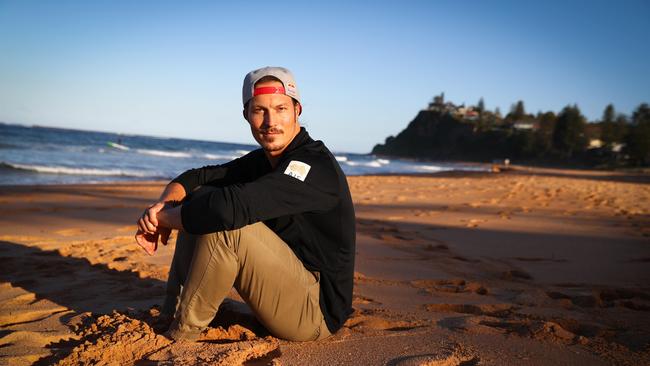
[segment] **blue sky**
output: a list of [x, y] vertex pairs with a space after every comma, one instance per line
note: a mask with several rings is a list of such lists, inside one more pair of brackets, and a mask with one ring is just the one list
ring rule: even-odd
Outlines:
[[301, 120], [313, 137], [323, 140], [333, 151], [366, 152], [389, 135], [398, 133], [437, 94], [444, 91], [448, 100], [474, 105], [483, 96], [487, 108], [505, 112], [520, 98], [529, 112], [560, 110], [566, 105], [576, 103], [590, 120], [599, 118], [606, 104], [613, 102], [618, 112], [629, 114], [642, 102], [650, 102], [650, 1], [446, 1], [270, 2], [225, 4], [215, 1], [60, 1], [0, 0], [0, 122], [234, 142], [254, 143], [241, 113], [241, 83], [247, 71], [267, 65], [282, 65], [294, 71], [305, 109]]

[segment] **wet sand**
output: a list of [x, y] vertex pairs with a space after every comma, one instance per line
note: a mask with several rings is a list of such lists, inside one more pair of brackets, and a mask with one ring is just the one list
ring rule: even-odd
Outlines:
[[629, 365], [650, 364], [650, 177], [620, 173], [522, 168], [504, 173], [454, 173], [424, 176], [370, 176], [349, 178], [357, 215], [357, 253], [353, 317], [332, 337], [321, 342], [293, 343], [270, 337], [256, 322], [234, 292], [199, 343], [173, 343], [162, 336], [157, 316], [174, 244], [160, 248], [154, 257], [147, 256], [133, 241], [134, 223], [141, 210], [156, 199], [164, 184], [160, 182], [0, 188], [0, 364], [184, 364], [330, 365], [335, 364], [410, 365]]

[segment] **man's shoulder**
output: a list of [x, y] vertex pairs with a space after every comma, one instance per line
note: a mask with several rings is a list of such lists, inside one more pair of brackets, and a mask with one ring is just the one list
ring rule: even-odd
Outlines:
[[254, 180], [270, 171], [271, 167], [262, 149], [256, 149], [225, 164], [224, 167], [227, 168], [226, 177], [230, 183], [241, 183]]
[[285, 174], [294, 174], [299, 177], [304, 177], [305, 182], [318, 187], [324, 190], [331, 191], [338, 189], [340, 177], [342, 173], [334, 156], [327, 148], [322, 141], [316, 140], [304, 145], [300, 148], [293, 151], [286, 157], [280, 167]]
[[256, 159], [265, 158], [264, 150], [262, 148], [258, 148], [253, 150], [238, 158], [239, 159]]
[[305, 144], [299, 148], [292, 151], [286, 156], [285, 161], [298, 160], [310, 164], [319, 166], [325, 168], [332, 168], [332, 163], [336, 161], [333, 156], [321, 140], [313, 140], [306, 144]]
[[249, 152], [244, 155], [234, 159], [227, 163], [232, 166], [246, 166], [263, 164], [267, 162], [267, 160], [263, 150], [259, 148]]

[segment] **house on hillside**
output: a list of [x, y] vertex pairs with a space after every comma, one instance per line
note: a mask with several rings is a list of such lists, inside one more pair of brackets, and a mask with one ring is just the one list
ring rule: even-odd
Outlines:
[[590, 139], [588, 144], [587, 149], [595, 149], [603, 147], [604, 144], [603, 144], [602, 140], [598, 139]]
[[439, 112], [444, 113], [453, 113], [457, 107], [453, 103], [449, 102], [445, 102], [444, 97], [444, 92], [439, 95], [434, 97], [432, 102], [428, 106], [426, 110]]
[[458, 106], [451, 102], [445, 102], [444, 96], [444, 92], [439, 95], [434, 96], [433, 100], [428, 106], [426, 110], [431, 111], [436, 111], [442, 113], [447, 113], [451, 114], [455, 117], [460, 119], [471, 120], [473, 121], [478, 119], [479, 113], [471, 106], [467, 107], [463, 104]]
[[532, 121], [515, 121], [512, 125], [512, 127], [516, 130], [528, 130], [532, 131], [537, 130], [539, 126], [536, 122]]
[[466, 107], [464, 105], [459, 107], [455, 109], [454, 115], [458, 118], [467, 120], [474, 121], [478, 119], [479, 115], [478, 111], [474, 110], [472, 106]]

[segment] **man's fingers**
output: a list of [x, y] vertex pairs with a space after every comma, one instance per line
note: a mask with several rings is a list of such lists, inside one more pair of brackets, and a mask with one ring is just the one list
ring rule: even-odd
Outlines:
[[140, 218], [137, 223], [138, 227], [138, 231], [144, 233], [148, 232], [147, 231], [146, 227], [142, 218]]
[[150, 234], [154, 234], [152, 233], [156, 232], [156, 227], [154, 226], [144, 218], [140, 218], [138, 221], [138, 225], [140, 230], [145, 233]]
[[164, 208], [164, 203], [159, 202], [146, 209], [138, 221], [138, 227], [141, 232], [148, 234], [155, 234], [158, 230], [159, 222], [157, 216], [158, 212]]
[[153, 232], [157, 231], [157, 225], [153, 224], [150, 220], [148, 214], [147, 216], [147, 212], [145, 212], [142, 218], [144, 224], [147, 229], [148, 232]]
[[157, 227], [147, 220], [145, 219], [144, 221], [145, 225], [148, 230], [149, 233], [153, 233], [157, 231]]
[[149, 230], [147, 228], [142, 217], [138, 221], [138, 230], [144, 233], [148, 233]]
[[153, 207], [145, 211], [145, 216], [148, 221], [153, 225], [156, 227], [158, 227], [158, 223], [157, 214], [159, 210], [155, 210], [156, 206]]

